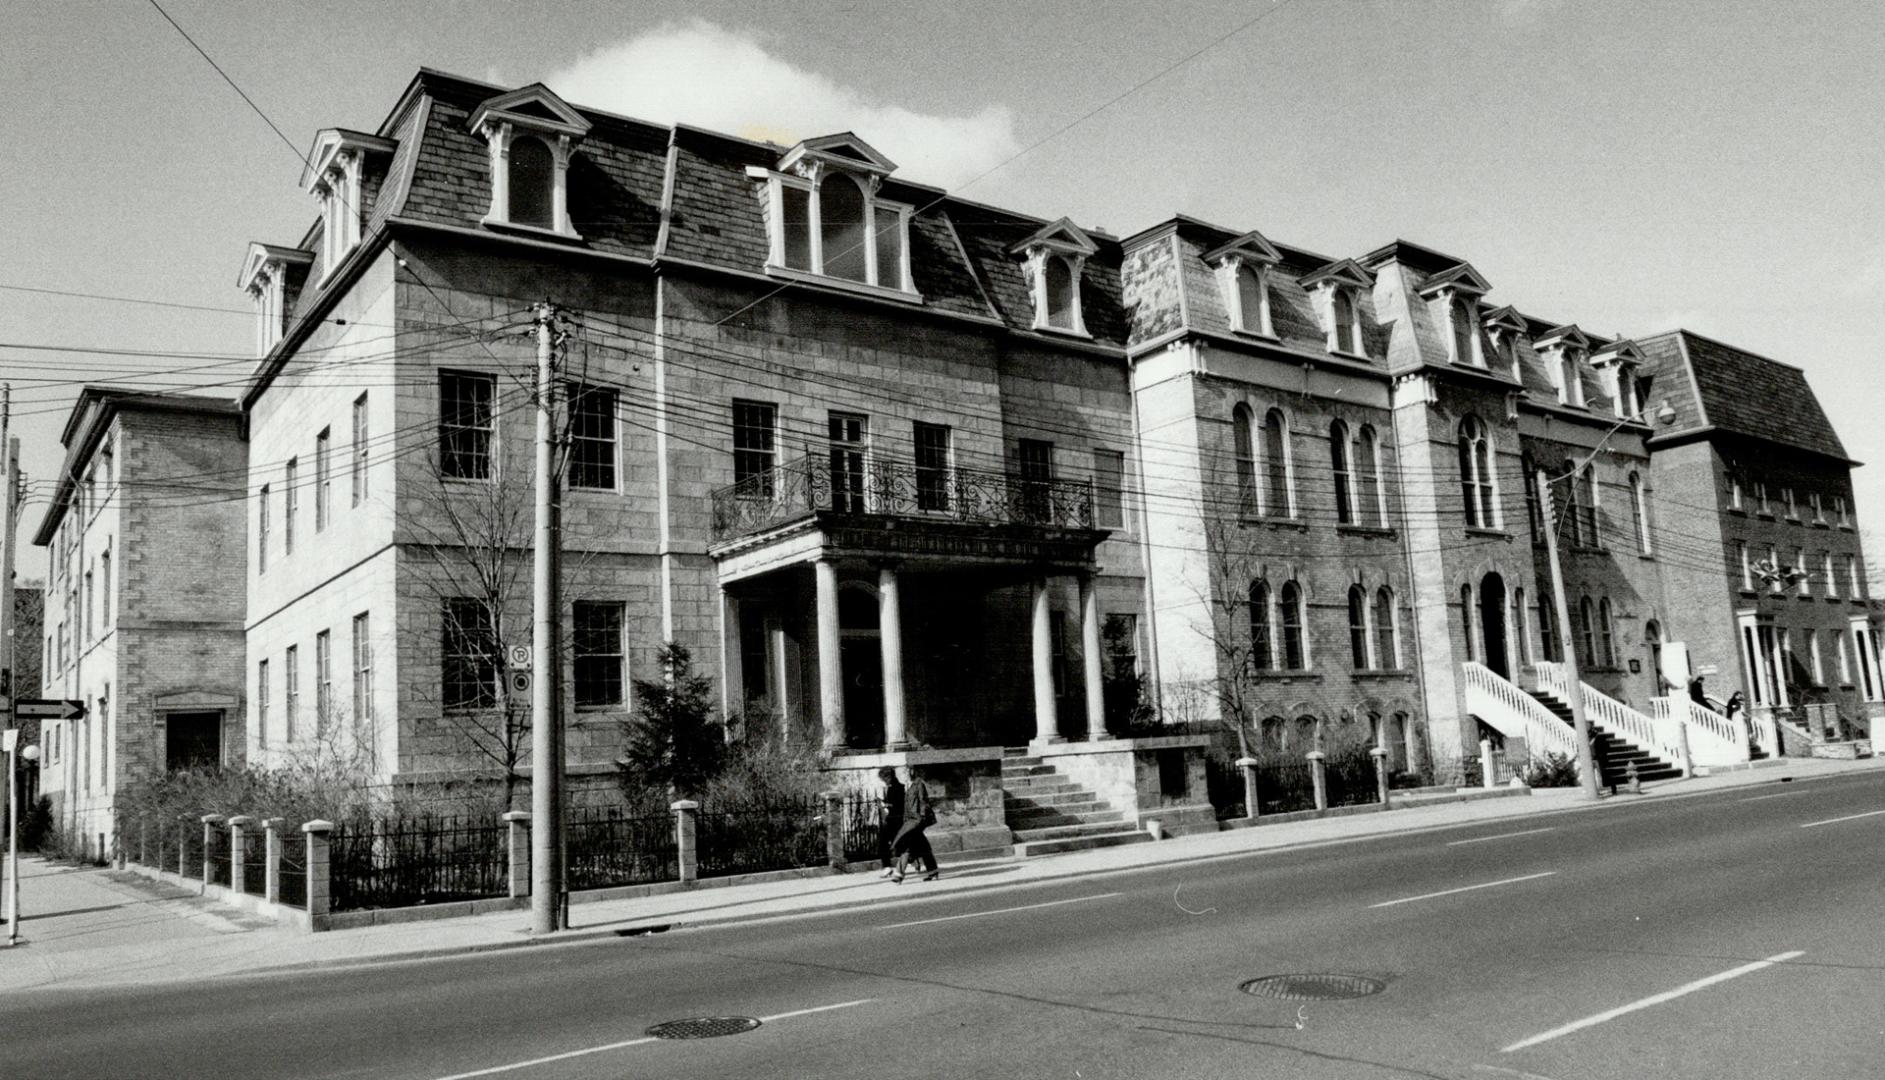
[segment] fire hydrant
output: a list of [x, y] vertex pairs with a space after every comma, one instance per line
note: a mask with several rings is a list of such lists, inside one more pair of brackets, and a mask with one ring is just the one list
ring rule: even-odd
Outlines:
[[1631, 761], [1626, 763], [1626, 779], [1628, 790], [1631, 794], [1642, 794], [1642, 789], [1635, 762]]

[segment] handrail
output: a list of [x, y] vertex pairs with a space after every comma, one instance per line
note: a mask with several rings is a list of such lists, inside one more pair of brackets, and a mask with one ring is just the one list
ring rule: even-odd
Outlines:
[[[1588, 717], [1603, 728], [1639, 748], [1655, 754], [1670, 762], [1680, 762], [1684, 759], [1673, 725], [1658, 724], [1655, 719], [1606, 695], [1585, 683], [1580, 683], [1584, 708]], [[1541, 660], [1537, 665], [1539, 690], [1567, 703], [1571, 701], [1568, 679], [1563, 664]]]
[[1672, 696], [1652, 699], [1652, 714], [1664, 724], [1679, 723], [1687, 729], [1694, 764], [1706, 766], [1741, 764], [1749, 760], [1748, 741], [1734, 720], [1686, 697]]
[[1542, 758], [1550, 751], [1576, 757], [1576, 746], [1571, 729], [1531, 695], [1483, 665], [1472, 661], [1463, 663], [1468, 711], [1505, 735], [1526, 738], [1530, 757]]

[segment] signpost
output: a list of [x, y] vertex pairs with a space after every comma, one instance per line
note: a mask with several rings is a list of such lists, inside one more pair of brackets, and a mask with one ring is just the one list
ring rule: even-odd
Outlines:
[[83, 701], [68, 699], [20, 699], [14, 702], [14, 715], [16, 720], [29, 719], [75, 720], [86, 716], [86, 707]]

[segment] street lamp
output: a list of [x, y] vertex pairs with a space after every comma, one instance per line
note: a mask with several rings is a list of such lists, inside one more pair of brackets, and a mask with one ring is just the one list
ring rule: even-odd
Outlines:
[[7, 913], [9, 948], [17, 944], [20, 901], [18, 842], [20, 813], [18, 760], [22, 758], [30, 762], [38, 760], [40, 752], [36, 744], [18, 748], [19, 729], [6, 731], [5, 746], [7, 753], [9, 824], [7, 867], [8, 880]]
[[[1568, 602], [1564, 586], [1549, 480], [1543, 468], [1535, 469], [1542, 524], [1550, 567], [1561, 660], [1565, 669], [1567, 688], [1575, 733], [1576, 749], [1584, 797], [1593, 801], [1601, 797], [1590, 744], [1590, 729], [1584, 706], [1581, 676], [1571, 629]], [[1600, 438], [1589, 455], [1560, 480], [1573, 478], [1595, 459], [1612, 435], [1627, 423], [1643, 423], [1643, 409], [1634, 414], [1619, 418]], [[1674, 422], [1676, 414], [1666, 397], [1655, 413], [1657, 421], [1666, 426]]]

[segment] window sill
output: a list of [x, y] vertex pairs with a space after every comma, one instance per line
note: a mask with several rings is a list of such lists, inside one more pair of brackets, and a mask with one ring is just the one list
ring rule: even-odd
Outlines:
[[1837, 526], [1839, 530], [1850, 532], [1854, 531], [1854, 527], [1852, 524], [1845, 522], [1840, 522]]
[[575, 713], [586, 716], [613, 712], [618, 713], [626, 713], [628, 709], [626, 703], [612, 703], [608, 704], [585, 704], [572, 706]]
[[764, 269], [767, 276], [784, 280], [816, 285], [850, 293], [912, 304], [923, 304], [923, 298], [919, 293], [831, 276], [767, 262]]
[[1759, 511], [1755, 516], [1759, 519], [1764, 521], [1773, 522], [1777, 520], [1773, 513], [1766, 511]]
[[1510, 539], [1512, 535], [1510, 531], [1500, 528], [1492, 528], [1468, 525], [1463, 531], [1470, 536]]
[[1638, 555], [1639, 560], [1649, 562], [1654, 562], [1657, 558], [1655, 554], [1650, 552], [1640, 552]]
[[1395, 528], [1388, 526], [1373, 526], [1347, 523], [1337, 525], [1336, 530], [1339, 534], [1366, 536], [1391, 537], [1395, 535]]
[[1746, 517], [1748, 512], [1745, 508], [1734, 506], [1730, 506], [1724, 509], [1726, 513], [1742, 517]]
[[573, 231], [565, 232], [554, 229], [511, 222], [486, 216], [479, 221], [481, 225], [494, 231], [575, 244], [585, 244], [584, 238]]
[[1785, 522], [1796, 525], [1803, 524], [1803, 519], [1794, 514], [1789, 514], [1785, 515]]
[[1758, 599], [1758, 594], [1756, 589], [1743, 586], [1738, 591], [1740, 596], [1745, 599]]
[[1270, 682], [1319, 682], [1323, 680], [1322, 674], [1311, 669], [1272, 669], [1254, 672], [1253, 677], [1259, 680]]
[[1815, 520], [1810, 523], [1812, 528], [1821, 529], [1828, 529], [1831, 527], [1829, 523], [1822, 520]]
[[1364, 363], [1372, 363], [1371, 359], [1367, 354], [1353, 351], [1331, 348], [1329, 351], [1331, 355]]
[[1273, 528], [1306, 532], [1310, 529], [1306, 522], [1291, 516], [1267, 515], [1244, 515], [1240, 520], [1241, 524], [1248, 526], [1262, 525]]
[[1242, 327], [1234, 327], [1232, 331], [1234, 335], [1277, 344], [1281, 339], [1274, 333]]
[[570, 494], [607, 495], [622, 495], [622, 489], [618, 486], [577, 486], [572, 484], [565, 487], [565, 491]]
[[1412, 677], [1413, 672], [1404, 668], [1393, 668], [1389, 669], [1359, 669], [1351, 673], [1353, 677], [1360, 680], [1381, 681], [1408, 678]]
[[1824, 598], [1828, 603], [1834, 604], [1838, 604], [1842, 602], [1842, 598], [1837, 596], [1828, 596]]

